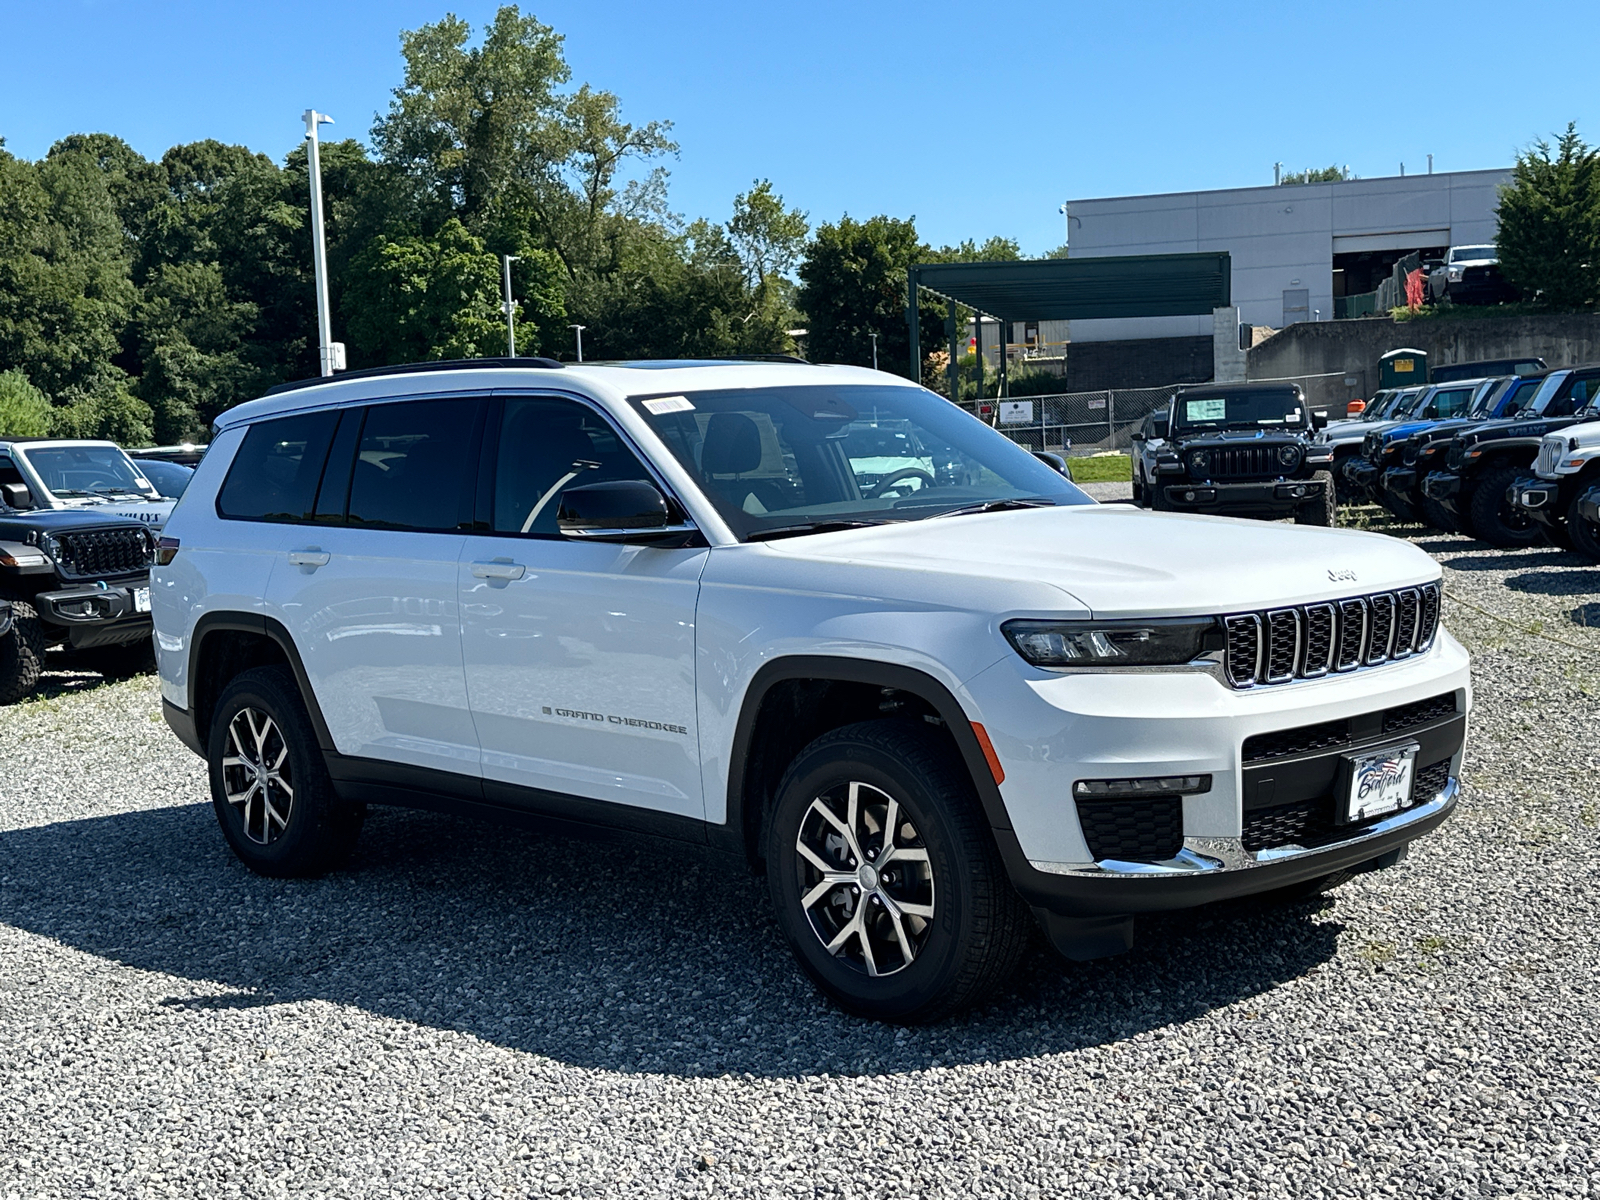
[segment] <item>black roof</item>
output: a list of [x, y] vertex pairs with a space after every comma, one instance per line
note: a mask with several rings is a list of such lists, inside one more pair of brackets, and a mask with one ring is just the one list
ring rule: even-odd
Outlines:
[[1252, 393], [1256, 392], [1265, 393], [1284, 391], [1303, 392], [1299, 385], [1291, 381], [1266, 381], [1227, 383], [1212, 382], [1180, 386], [1176, 393], [1186, 397], [1214, 393], [1237, 394], [1241, 392]]

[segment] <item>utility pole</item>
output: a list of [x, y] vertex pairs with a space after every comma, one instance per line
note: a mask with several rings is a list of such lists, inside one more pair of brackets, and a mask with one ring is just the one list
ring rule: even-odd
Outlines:
[[582, 363], [583, 361], [582, 333], [587, 326], [579, 324], [573, 324], [568, 327], [575, 331], [576, 343], [576, 350], [577, 362]]
[[519, 260], [518, 256], [503, 255], [504, 287], [504, 307], [507, 326], [508, 346], [507, 357], [516, 358], [516, 349], [514, 325], [515, 307], [512, 292], [510, 264]]
[[872, 363], [874, 371], [878, 370], [878, 338], [879, 336], [877, 332], [869, 333], [872, 343]]
[[1281, 185], [1281, 174], [1282, 162], [1275, 162], [1273, 166], [1274, 174], [1274, 185], [1277, 186]]
[[320, 370], [323, 377], [331, 376], [343, 366], [343, 345], [334, 343], [331, 337], [331, 318], [329, 307], [319, 149], [318, 126], [323, 123], [333, 124], [333, 118], [309, 108], [304, 113], [308, 153], [314, 270], [317, 306]]
[[1431, 175], [1433, 172], [1433, 161], [1434, 155], [1430, 152], [1427, 156], [1427, 174]]

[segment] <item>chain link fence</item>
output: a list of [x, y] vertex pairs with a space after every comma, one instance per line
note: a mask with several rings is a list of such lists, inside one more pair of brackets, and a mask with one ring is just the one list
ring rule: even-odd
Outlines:
[[[1132, 446], [1131, 434], [1149, 413], [1165, 408], [1181, 385], [1165, 385], [1156, 387], [1102, 390], [1008, 399], [966, 400], [961, 405], [1026, 449], [1085, 455], [1111, 451], [1126, 451]], [[1332, 420], [1344, 417], [1347, 398], [1343, 372], [1250, 382], [1295, 382], [1303, 388], [1310, 408], [1326, 408]]]

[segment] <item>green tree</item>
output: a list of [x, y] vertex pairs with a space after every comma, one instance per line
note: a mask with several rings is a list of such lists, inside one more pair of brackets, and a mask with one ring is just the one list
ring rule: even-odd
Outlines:
[[1578, 308], [1600, 300], [1600, 150], [1585, 144], [1571, 123], [1564, 132], [1558, 135], [1553, 153], [1549, 142], [1541, 140], [1517, 157], [1510, 183], [1501, 188], [1497, 210], [1497, 250], [1505, 279], [1528, 295], [1536, 295], [1556, 308]]
[[1301, 171], [1284, 173], [1279, 180], [1281, 185], [1298, 185], [1315, 183], [1344, 181], [1351, 177], [1348, 167], [1341, 167], [1336, 164], [1323, 168], [1307, 168]]
[[[796, 300], [807, 317], [809, 356], [816, 361], [870, 365], [873, 358], [871, 334], [877, 332], [879, 363], [881, 368], [909, 376], [909, 329], [906, 316], [908, 268], [915, 263], [929, 261], [931, 251], [918, 239], [913, 221], [880, 215], [861, 222], [846, 215], [835, 223], [819, 226], [798, 269], [801, 285]], [[919, 333], [924, 356], [943, 342], [943, 313], [933, 306], [922, 306]]]
[[387, 362], [467, 358], [503, 353], [506, 335], [500, 303], [500, 265], [479, 240], [452, 217], [434, 238], [379, 236], [354, 258], [344, 300], [347, 322], [353, 334]]
[[34, 437], [51, 435], [55, 412], [47, 397], [30, 383], [23, 372], [16, 369], [0, 372], [0, 437]]

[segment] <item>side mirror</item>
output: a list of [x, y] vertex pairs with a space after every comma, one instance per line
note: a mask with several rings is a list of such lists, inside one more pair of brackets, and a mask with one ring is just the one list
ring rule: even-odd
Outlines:
[[1328, 427], [1330, 419], [1327, 410], [1312, 410], [1311, 415], [1313, 428], [1317, 430], [1322, 430]]
[[1047, 451], [1032, 451], [1034, 457], [1068, 479], [1072, 479], [1071, 471], [1067, 461], [1061, 456]]
[[1152, 424], [1152, 436], [1158, 439], [1165, 440], [1170, 437], [1170, 418], [1163, 416], [1155, 419]]
[[9, 507], [19, 510], [28, 510], [36, 507], [35, 500], [26, 484], [14, 483], [0, 486], [0, 497]]
[[1135, 429], [1130, 434], [1130, 440], [1134, 442], [1143, 442], [1147, 440], [1146, 434], [1141, 429]]
[[561, 493], [557, 515], [558, 530], [564, 536], [576, 539], [617, 542], [649, 541], [693, 532], [695, 528], [680, 517], [675, 522], [673, 508], [654, 484], [635, 480], [599, 482], [570, 488]]

